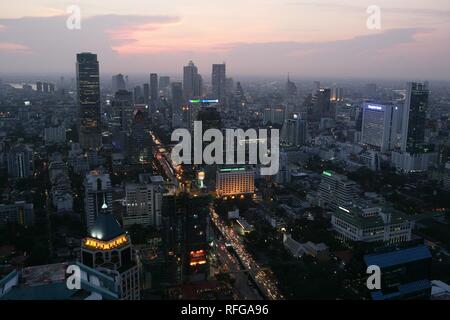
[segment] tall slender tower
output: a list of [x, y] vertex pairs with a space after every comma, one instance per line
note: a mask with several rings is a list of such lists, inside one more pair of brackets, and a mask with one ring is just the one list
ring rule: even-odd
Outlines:
[[158, 76], [156, 73], [152, 73], [151, 75], [150, 73], [150, 102], [152, 107], [154, 108], [158, 107], [159, 98], [158, 89]]
[[401, 151], [405, 152], [405, 151], [413, 154], [417, 153], [421, 153], [425, 140], [426, 113], [428, 108], [428, 100], [429, 92], [427, 83], [421, 83], [411, 82], [407, 84], [406, 97], [403, 110], [401, 147]]
[[200, 97], [202, 93], [201, 91], [202, 85], [202, 77], [198, 74], [198, 70], [194, 63], [191, 60], [188, 65], [183, 67], [183, 88], [184, 98], [187, 100]]
[[79, 110], [78, 128], [79, 132], [79, 141], [82, 148], [89, 149], [95, 149], [101, 147], [101, 136], [100, 95], [99, 64], [96, 54], [88, 53], [77, 54], [76, 73], [77, 79], [77, 99]]
[[221, 64], [213, 64], [212, 69], [212, 89], [213, 99], [219, 99], [220, 102], [223, 103], [225, 99], [226, 95], [226, 67], [225, 63]]

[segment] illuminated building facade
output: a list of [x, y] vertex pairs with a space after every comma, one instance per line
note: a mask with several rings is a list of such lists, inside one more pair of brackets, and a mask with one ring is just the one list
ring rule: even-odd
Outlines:
[[81, 261], [84, 265], [97, 270], [115, 279], [116, 284], [119, 289], [119, 298], [125, 300], [140, 300], [140, 295], [139, 274], [130, 238], [122, 229], [118, 222], [114, 217], [113, 214], [108, 212], [108, 207], [105, 202], [102, 207], [102, 211], [97, 217], [90, 231], [89, 235], [82, 240], [81, 255]]
[[255, 190], [254, 179], [254, 170], [248, 170], [243, 167], [238, 167], [236, 168], [226, 168], [218, 170], [216, 176], [216, 191], [217, 195], [221, 197], [230, 196], [242, 195], [247, 194], [253, 194]]
[[397, 129], [396, 124], [396, 110], [398, 114], [398, 108], [391, 105], [378, 104], [372, 103], [365, 103], [363, 108], [362, 129], [362, 135], [361, 139], [362, 143], [376, 149], [377, 150], [383, 152], [393, 149], [396, 141], [396, 133]]

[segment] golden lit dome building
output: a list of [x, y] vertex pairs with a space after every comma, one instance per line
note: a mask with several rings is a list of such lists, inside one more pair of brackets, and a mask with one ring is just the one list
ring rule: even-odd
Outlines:
[[85, 265], [95, 269], [114, 278], [119, 290], [119, 298], [125, 300], [139, 300], [140, 296], [139, 289], [139, 274], [137, 265], [130, 238], [128, 234], [124, 232], [121, 226], [112, 213], [108, 212], [108, 207], [105, 200], [101, 209], [101, 213], [97, 217], [88, 236], [83, 239], [81, 250], [81, 262]]

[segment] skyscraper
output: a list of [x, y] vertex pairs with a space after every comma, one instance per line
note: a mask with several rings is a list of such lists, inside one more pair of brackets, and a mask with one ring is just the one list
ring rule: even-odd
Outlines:
[[160, 76], [159, 81], [159, 89], [160, 91], [165, 90], [167, 90], [170, 85], [170, 77], [168, 76]]
[[308, 128], [307, 121], [300, 118], [299, 114], [295, 114], [290, 118], [285, 120], [282, 130], [282, 137], [285, 143], [291, 145], [296, 146], [300, 146], [305, 144], [307, 140]]
[[144, 83], [146, 84], [143, 84], [143, 101], [145, 105], [148, 105], [150, 101], [150, 87], [148, 83]]
[[223, 103], [225, 99], [226, 95], [226, 67], [225, 63], [221, 64], [213, 64], [212, 69], [212, 89], [213, 99], [219, 99], [220, 102]]
[[173, 82], [171, 85], [172, 107], [172, 126], [175, 127], [180, 127], [182, 123], [182, 114], [183, 96], [182, 83], [180, 82]]
[[394, 148], [396, 140], [396, 122], [395, 111], [399, 109], [391, 105], [378, 104], [372, 103], [365, 103], [363, 108], [362, 129], [362, 133], [361, 142], [380, 151], [385, 152]]
[[77, 57], [76, 69], [77, 73], [77, 94], [79, 110], [79, 122], [78, 126], [79, 130], [79, 141], [81, 146], [86, 149], [93, 148], [97, 148], [101, 146], [100, 107], [100, 93], [99, 70], [99, 65], [96, 54], [88, 53], [79, 53]]
[[202, 93], [201, 91], [202, 85], [202, 77], [198, 74], [198, 70], [194, 63], [191, 60], [188, 65], [183, 67], [183, 88], [184, 98], [187, 100], [200, 97]]
[[208, 272], [207, 255], [208, 248], [207, 227], [207, 221], [208, 213], [207, 204], [210, 197], [201, 197], [189, 198], [188, 194], [184, 193], [177, 196], [164, 196], [163, 200], [162, 219], [163, 225], [162, 236], [165, 258], [171, 268], [174, 272], [174, 280], [179, 283], [185, 280], [192, 281], [205, 280]]
[[113, 76], [112, 77], [112, 92], [113, 94], [120, 90], [125, 90], [126, 88], [124, 77], [122, 74], [118, 74]]
[[119, 129], [121, 131], [130, 131], [133, 119], [133, 113], [134, 109], [133, 102], [133, 96], [131, 92], [126, 90], [120, 90], [115, 93], [114, 100], [112, 104], [112, 119], [111, 123], [115, 129]]
[[297, 87], [294, 82], [293, 83], [290, 79], [290, 77], [289, 74], [287, 79], [286, 86], [286, 93], [287, 97], [291, 97], [296, 95], [297, 93]]
[[407, 84], [407, 88], [406, 97], [403, 110], [403, 115], [401, 149], [402, 151], [406, 151], [413, 154], [416, 153], [420, 153], [423, 149], [425, 141], [425, 136], [426, 114], [428, 107], [428, 100], [429, 92], [427, 83], [418, 83], [412, 82]]
[[134, 89], [134, 102], [135, 104], [139, 104], [143, 102], [142, 90], [141, 86], [136, 86]]
[[331, 106], [330, 102], [331, 96], [331, 89], [327, 88], [322, 88], [318, 90], [316, 94], [313, 98], [313, 120], [318, 121], [320, 121], [321, 118], [326, 117], [332, 117]]
[[156, 73], [152, 73], [151, 75], [150, 73], [150, 102], [152, 107], [155, 108], [158, 106], [159, 99], [158, 80], [158, 76]]

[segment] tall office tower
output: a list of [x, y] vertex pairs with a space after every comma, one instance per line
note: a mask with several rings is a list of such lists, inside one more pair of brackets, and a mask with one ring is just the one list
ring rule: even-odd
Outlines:
[[134, 104], [139, 104], [143, 102], [143, 99], [142, 90], [141, 86], [136, 86], [134, 89], [133, 95], [134, 97]]
[[313, 119], [317, 121], [324, 117], [330, 117], [334, 118], [334, 114], [333, 116], [331, 110], [331, 105], [330, 101], [331, 97], [331, 89], [325, 88], [321, 88], [316, 94], [313, 98]]
[[139, 165], [143, 165], [148, 164], [151, 159], [151, 146], [150, 139], [148, 139], [148, 130], [149, 126], [148, 115], [146, 112], [141, 109], [136, 109], [133, 113], [133, 122], [131, 128], [131, 132], [128, 137], [126, 144], [127, 155], [131, 164]]
[[155, 73], [152, 73], [151, 75], [150, 73], [150, 103], [153, 109], [158, 107], [159, 99], [158, 77], [159, 76]]
[[198, 74], [198, 70], [194, 63], [190, 61], [187, 66], [184, 66], [183, 71], [183, 91], [185, 100], [187, 100], [200, 97], [202, 94], [202, 77]]
[[405, 151], [413, 154], [422, 152], [425, 144], [425, 137], [426, 115], [428, 107], [428, 100], [429, 92], [427, 83], [418, 83], [412, 82], [407, 84], [407, 88], [406, 97], [403, 110], [402, 136], [401, 145], [401, 151]]
[[208, 250], [207, 225], [209, 197], [200, 197], [190, 198], [186, 192], [178, 196], [163, 196], [162, 220], [163, 224], [162, 232], [163, 246], [168, 269], [173, 275], [173, 282], [178, 283], [186, 281], [191, 281], [206, 280], [208, 272], [207, 256]]
[[49, 83], [49, 91], [50, 93], [54, 93], [55, 91], [55, 84], [53, 83]]
[[172, 127], [176, 128], [181, 126], [183, 117], [182, 115], [183, 97], [182, 83], [180, 82], [173, 82], [171, 85], [172, 108]]
[[100, 99], [99, 65], [96, 54], [88, 53], [79, 53], [77, 56], [76, 70], [77, 68], [77, 94], [79, 109], [79, 121], [78, 125], [79, 131], [79, 142], [82, 148], [89, 149], [94, 149], [101, 146]]
[[113, 76], [112, 77], [112, 92], [114, 95], [117, 91], [126, 89], [126, 85], [124, 77], [122, 74], [118, 74]]
[[396, 122], [395, 111], [399, 109], [392, 105], [388, 105], [371, 103], [364, 103], [363, 110], [361, 143], [369, 146], [381, 152], [385, 152], [394, 148], [396, 141]]
[[43, 91], [43, 83], [41, 82], [37, 82], [36, 85], [36, 91], [41, 92]]
[[160, 76], [159, 81], [159, 90], [162, 91], [167, 90], [169, 88], [170, 84], [170, 77], [168, 76]]
[[133, 96], [131, 92], [126, 90], [120, 90], [115, 93], [114, 99], [112, 103], [112, 111], [111, 124], [114, 129], [122, 131], [130, 131], [133, 119], [134, 106], [133, 103]]
[[128, 227], [137, 224], [145, 226], [152, 226], [159, 229], [161, 226], [161, 214], [162, 204], [163, 188], [160, 184], [142, 183], [127, 183], [125, 186], [125, 191], [126, 207], [123, 216], [123, 223], [124, 227]]
[[95, 220], [101, 211], [102, 206], [106, 201], [107, 207], [107, 211], [110, 212], [112, 211], [112, 187], [110, 178], [109, 174], [104, 174], [99, 171], [95, 170], [87, 174], [84, 181], [85, 193], [84, 206], [85, 204], [85, 216], [87, 228], [90, 230], [94, 224]]
[[313, 85], [312, 93], [312, 97], [313, 95], [314, 97], [321, 88], [321, 84], [320, 81], [315, 81]]
[[140, 300], [140, 289], [139, 272], [134, 252], [129, 235], [125, 233], [118, 222], [115, 218], [105, 200], [101, 206], [100, 211], [93, 224], [88, 236], [83, 239], [81, 249], [81, 263], [100, 272], [114, 279], [115, 285], [119, 294], [119, 299], [124, 300]]
[[43, 91], [44, 93], [48, 93], [49, 91], [49, 84], [48, 82], [44, 82], [43, 85]]
[[343, 99], [343, 88], [337, 87], [333, 87], [331, 93], [331, 101], [342, 101]]
[[301, 146], [305, 144], [307, 140], [308, 134], [308, 128], [307, 121], [300, 118], [299, 114], [293, 114], [292, 118], [286, 119], [282, 129], [282, 137], [285, 143], [289, 145], [297, 146]]
[[17, 145], [10, 149], [10, 150], [7, 154], [7, 163], [8, 175], [13, 178], [25, 178], [31, 176], [33, 173], [34, 168], [33, 157], [33, 153], [31, 149], [27, 146], [23, 145]]
[[254, 182], [255, 173], [252, 169], [247, 169], [244, 167], [233, 167], [231, 168], [223, 168], [218, 170], [216, 174], [216, 191], [217, 195], [222, 197], [249, 194], [253, 194], [255, 189]]
[[146, 84], [143, 84], [143, 95], [144, 101], [143, 101], [145, 105], [149, 105], [150, 99], [150, 87], [148, 83], [144, 83]]
[[356, 183], [348, 179], [346, 176], [338, 174], [332, 171], [323, 171], [322, 176], [321, 182], [318, 189], [319, 193], [319, 206], [323, 208], [337, 209], [340, 206], [347, 207], [352, 205], [357, 199], [357, 195], [358, 187]]
[[293, 83], [290, 79], [290, 77], [288, 74], [287, 83], [286, 81], [286, 86], [285, 90], [287, 98], [288, 97], [292, 97], [296, 95], [297, 93], [297, 87], [294, 82]]
[[219, 99], [220, 104], [225, 102], [226, 94], [226, 67], [225, 63], [221, 64], [213, 64], [212, 69], [212, 95], [214, 96], [210, 97], [214, 99]]

